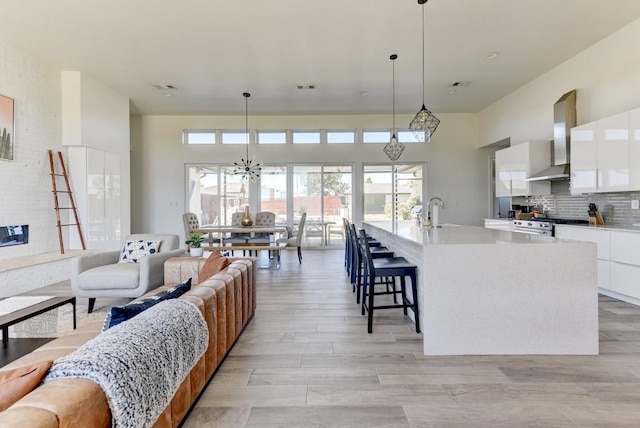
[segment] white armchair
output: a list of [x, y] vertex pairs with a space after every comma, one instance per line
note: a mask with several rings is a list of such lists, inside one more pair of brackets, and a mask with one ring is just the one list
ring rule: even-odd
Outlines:
[[75, 296], [89, 298], [89, 314], [93, 311], [96, 298], [104, 297], [136, 298], [164, 284], [164, 262], [171, 257], [176, 257], [184, 254], [185, 250], [179, 248], [179, 236], [170, 234], [134, 234], [126, 237], [125, 241], [150, 240], [161, 240], [157, 253], [144, 256], [136, 263], [118, 263], [122, 249], [74, 257], [71, 262], [71, 286]]

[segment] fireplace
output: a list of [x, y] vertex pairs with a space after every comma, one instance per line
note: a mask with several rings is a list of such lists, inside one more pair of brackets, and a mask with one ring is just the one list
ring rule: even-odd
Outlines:
[[28, 225], [15, 225], [13, 226], [0, 226], [0, 247], [17, 245], [28, 244]]

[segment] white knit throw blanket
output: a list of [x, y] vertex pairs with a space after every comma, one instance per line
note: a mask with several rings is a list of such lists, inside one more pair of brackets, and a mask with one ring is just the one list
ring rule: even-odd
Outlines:
[[157, 304], [131, 319], [109, 329], [68, 355], [55, 361], [44, 381], [46, 382], [61, 378], [87, 378], [99, 384], [106, 394], [112, 414], [112, 427], [117, 428], [151, 427], [168, 404], [182, 382], [206, 350], [208, 343], [208, 329], [203, 316], [193, 304], [180, 299], [172, 299]]

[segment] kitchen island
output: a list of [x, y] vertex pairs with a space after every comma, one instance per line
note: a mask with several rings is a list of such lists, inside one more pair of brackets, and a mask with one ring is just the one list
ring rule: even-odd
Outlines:
[[416, 260], [418, 248], [422, 252], [419, 267], [418, 290], [425, 355], [490, 355], [511, 354], [598, 355], [598, 307], [596, 277], [596, 248], [594, 244], [565, 241], [543, 236], [521, 234], [484, 228], [446, 225], [441, 228], [422, 228], [415, 222], [407, 221], [393, 225], [388, 222], [371, 222], [362, 224], [369, 234], [381, 240], [398, 254]]

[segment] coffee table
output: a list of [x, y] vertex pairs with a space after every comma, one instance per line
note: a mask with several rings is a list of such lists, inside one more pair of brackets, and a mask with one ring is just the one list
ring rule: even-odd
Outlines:
[[[3, 338], [2, 339], [3, 343], [7, 343], [9, 334], [8, 330], [10, 326], [64, 305], [70, 303], [73, 307], [73, 328], [76, 329], [76, 296], [61, 296], [46, 298], [46, 300], [31, 304], [4, 315], [0, 316], [0, 327], [2, 331]], [[7, 301], [12, 298], [11, 302], [17, 302], [25, 297], [37, 297], [35, 296], [13, 296], [1, 301]]]

